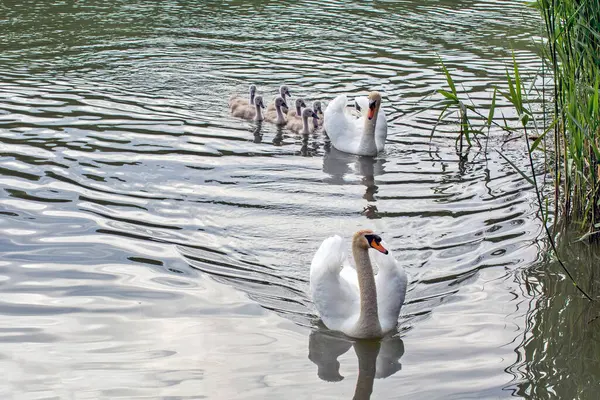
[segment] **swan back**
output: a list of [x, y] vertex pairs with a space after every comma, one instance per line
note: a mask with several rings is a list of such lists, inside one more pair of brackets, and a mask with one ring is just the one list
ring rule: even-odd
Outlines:
[[234, 113], [238, 108], [243, 107], [253, 106], [256, 93], [256, 86], [252, 84], [249, 87], [249, 98], [244, 98], [240, 96], [232, 96], [229, 101], [229, 107], [231, 112]]
[[235, 117], [251, 120], [253, 119], [258, 121], [263, 119], [263, 117], [261, 109], [265, 109], [262, 96], [256, 96], [252, 105], [248, 104], [242, 107], [238, 107], [234, 110], [232, 110], [232, 115]]

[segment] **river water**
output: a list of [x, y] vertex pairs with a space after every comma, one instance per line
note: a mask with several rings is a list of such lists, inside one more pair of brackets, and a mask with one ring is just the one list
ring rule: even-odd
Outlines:
[[[566, 303], [586, 307], [547, 255], [531, 186], [494, 150], [500, 149], [518, 165], [526, 165], [522, 140], [510, 141], [502, 132], [492, 131], [487, 154], [476, 146], [459, 158], [451, 126], [442, 126], [430, 141], [438, 111], [425, 110], [440, 98], [422, 98], [445, 84], [437, 57], [444, 60], [463, 89], [479, 104], [489, 101], [492, 85], [501, 85], [512, 50], [526, 75], [541, 66], [533, 40], [540, 27], [536, 12], [520, 1], [497, 0], [343, 1], [251, 1], [173, 0], [160, 2], [91, 0], [71, 2], [25, 0], [0, 3], [0, 291], [0, 365], [4, 374], [0, 389], [1, 398], [28, 399], [168, 398], [249, 399], [405, 398], [420, 399], [575, 398], [595, 398], [600, 368], [590, 349], [598, 343], [583, 322], [576, 330], [564, 318]], [[310, 259], [324, 238], [339, 232], [347, 237], [360, 228], [376, 229], [402, 262], [411, 278], [398, 334], [379, 343], [352, 342], [319, 327], [307, 288]], [[228, 116], [227, 101], [232, 94], [244, 93], [251, 82], [269, 99], [284, 82], [294, 97], [326, 101], [339, 93], [362, 94], [374, 89], [382, 91], [389, 124], [386, 152], [375, 159], [351, 157], [330, 149], [322, 134], [301, 137], [266, 123], [258, 125]], [[565, 357], [558, 327], [578, 332], [579, 356]], [[499, 110], [511, 117], [511, 109], [499, 101]]]

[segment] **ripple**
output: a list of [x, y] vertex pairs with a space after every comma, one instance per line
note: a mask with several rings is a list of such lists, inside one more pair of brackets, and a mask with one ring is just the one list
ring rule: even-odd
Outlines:
[[[455, 153], [453, 125], [440, 125], [432, 139], [429, 134], [437, 119], [432, 92], [446, 84], [439, 68], [439, 55], [477, 105], [488, 103], [493, 85], [501, 85], [513, 49], [524, 76], [536, 73], [540, 63], [531, 37], [538, 33], [539, 18], [520, 1], [482, 0], [375, 1], [224, 2], [193, 0], [152, 4], [98, 0], [89, 3], [23, 2], [3, 8], [0, 92], [0, 250], [0, 282], [4, 295], [0, 307], [1, 366], [7, 373], [1, 394], [92, 398], [113, 397], [230, 398], [330, 397], [351, 396], [363, 376], [356, 373], [356, 358], [371, 352], [355, 344], [356, 355], [333, 356], [348, 379], [332, 385], [321, 384], [319, 370], [307, 358], [307, 331], [318, 326], [308, 290], [309, 261], [325, 236], [375, 228], [405, 265], [411, 281], [402, 317], [399, 344], [389, 360], [392, 372], [371, 383], [374, 399], [401, 393], [412, 398], [509, 397], [502, 389], [512, 378], [514, 327], [523, 325], [523, 316], [512, 311], [521, 300], [512, 274], [538, 260], [540, 227], [530, 186], [501, 156], [472, 148], [461, 158]], [[293, 96], [326, 102], [341, 91], [353, 96], [375, 89], [381, 91], [390, 123], [386, 151], [374, 160], [338, 153], [320, 133], [304, 138], [273, 126], [237, 120], [228, 116], [227, 101], [232, 94], [245, 93], [250, 82], [270, 99], [281, 83], [289, 84]], [[525, 166], [525, 152], [516, 142], [502, 143], [501, 132], [492, 130], [489, 147], [499, 148], [519, 166]], [[496, 109], [510, 119], [516, 117], [508, 104], [499, 98]], [[340, 369], [324, 375], [340, 377]]]

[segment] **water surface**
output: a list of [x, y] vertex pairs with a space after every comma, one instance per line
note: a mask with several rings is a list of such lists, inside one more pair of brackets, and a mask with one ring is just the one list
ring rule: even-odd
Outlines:
[[[503, 82], [505, 64], [513, 48], [525, 74], [535, 72], [540, 64], [531, 38], [537, 33], [537, 16], [521, 2], [495, 0], [368, 2], [332, 1], [167, 1], [158, 3], [93, 0], [86, 2], [8, 2], [0, 7], [0, 129], [1, 233], [0, 365], [5, 374], [0, 393], [5, 398], [298, 398], [415, 398], [443, 399], [529, 397], [539, 378], [527, 373], [526, 341], [535, 308], [524, 282], [530, 267], [546, 262], [532, 188], [496, 153], [473, 148], [459, 158], [450, 127], [442, 127], [432, 141], [428, 135], [438, 116], [434, 110], [418, 113], [436, 101], [422, 97], [445, 84], [437, 59], [441, 56], [476, 103], [487, 101], [492, 85]], [[361, 228], [376, 229], [405, 266], [411, 279], [398, 335], [379, 343], [355, 343], [319, 328], [309, 299], [307, 278], [311, 258], [323, 239], [338, 232], [347, 236]], [[349, 156], [331, 149], [321, 133], [304, 138], [266, 123], [260, 125], [231, 118], [226, 108], [229, 95], [245, 92], [251, 82], [270, 100], [281, 83], [289, 84], [293, 96], [326, 101], [339, 93], [362, 95], [373, 88], [382, 92], [390, 126], [385, 153], [374, 159]], [[495, 131], [489, 143], [524, 166], [524, 151]], [[499, 109], [511, 117], [511, 110], [501, 103]]]

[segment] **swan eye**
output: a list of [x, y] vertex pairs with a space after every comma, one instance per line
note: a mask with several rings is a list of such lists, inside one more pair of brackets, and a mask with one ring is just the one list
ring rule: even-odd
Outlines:
[[384, 248], [381, 244], [382, 239], [377, 235], [365, 235], [370, 247], [374, 249], [379, 251], [384, 254], [388, 254], [388, 250]]
[[369, 108], [370, 110], [374, 110], [376, 107], [377, 102], [374, 100], [372, 100], [369, 104]]

